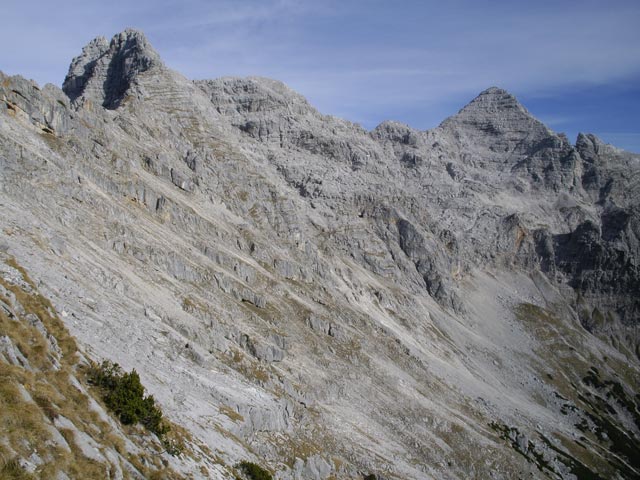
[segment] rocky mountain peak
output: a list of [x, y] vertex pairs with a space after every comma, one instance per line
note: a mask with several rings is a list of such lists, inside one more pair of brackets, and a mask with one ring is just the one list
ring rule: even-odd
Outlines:
[[520, 104], [516, 97], [507, 91], [501, 88], [493, 86], [483, 91], [465, 107], [460, 112], [473, 112], [498, 113], [512, 110], [516, 110], [522, 113], [529, 114], [524, 106]]
[[491, 87], [482, 92], [473, 100], [455, 115], [447, 119], [440, 125], [440, 129], [451, 135], [466, 146], [473, 145], [487, 151], [482, 154], [487, 158], [492, 158], [497, 162], [512, 161], [517, 162], [539, 148], [539, 145], [549, 143], [551, 137], [558, 138], [555, 134], [541, 122], [528, 112], [526, 108], [519, 103], [515, 96], [503, 89], [496, 87]]
[[159, 67], [163, 65], [159, 56], [150, 44], [142, 32], [134, 29], [127, 29], [113, 37], [109, 43], [104, 37], [98, 37], [84, 47], [81, 54], [73, 59], [63, 85], [63, 90], [76, 105], [84, 104], [87, 100], [101, 105], [109, 109], [115, 109], [120, 105], [136, 76], [155, 67]]
[[550, 130], [531, 115], [527, 110], [516, 98], [506, 90], [496, 87], [490, 87], [482, 92], [455, 115], [445, 120], [441, 126], [452, 128], [463, 127], [479, 129], [486, 133], [496, 135], [525, 125], [535, 127], [539, 131], [548, 134]]

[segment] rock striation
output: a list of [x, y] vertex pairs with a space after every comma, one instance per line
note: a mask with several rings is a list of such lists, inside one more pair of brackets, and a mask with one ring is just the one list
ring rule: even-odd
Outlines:
[[[20, 77], [0, 76], [0, 247], [23, 264], [91, 358], [112, 360], [137, 371], [172, 420], [184, 426], [225, 468], [215, 469], [216, 478], [233, 478], [232, 466], [245, 459], [266, 465], [281, 479], [376, 478], [636, 478], [640, 473], [636, 452], [640, 447], [639, 360], [640, 156], [608, 146], [591, 134], [580, 134], [575, 145], [537, 120], [510, 93], [492, 86], [435, 129], [420, 131], [398, 122], [386, 121], [373, 130], [318, 112], [307, 100], [278, 81], [256, 77], [191, 81], [166, 67], [140, 31], [126, 30], [109, 41], [97, 37], [73, 61], [61, 90], [51, 84], [42, 88]], [[19, 352], [0, 334], [0, 364], [22, 362]], [[178, 463], [169, 465], [179, 472], [195, 472]]]

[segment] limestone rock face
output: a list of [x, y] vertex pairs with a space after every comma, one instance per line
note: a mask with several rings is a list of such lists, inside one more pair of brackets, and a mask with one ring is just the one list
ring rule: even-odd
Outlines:
[[[370, 131], [348, 121], [325, 115], [279, 81], [254, 77], [192, 81], [166, 67], [140, 31], [128, 30], [107, 41], [101, 37], [89, 43], [71, 65], [63, 90], [0, 74], [0, 246], [25, 266], [87, 352], [98, 360], [106, 358], [136, 370], [172, 420], [180, 422], [228, 467], [247, 459], [270, 466], [280, 479], [309, 478], [453, 479], [458, 478], [633, 478], [640, 474], [636, 387], [640, 382], [638, 339], [640, 275], [640, 156], [608, 146], [591, 134], [580, 134], [575, 145], [537, 120], [507, 91], [491, 87], [437, 128], [425, 132], [391, 120]], [[18, 353], [3, 340], [0, 361], [21, 363]]]
[[103, 37], [98, 37], [84, 47], [81, 55], [73, 59], [68, 73], [63, 84], [63, 90], [73, 103], [80, 103], [89, 100], [108, 109], [117, 108], [124, 99], [136, 76], [154, 67], [161, 67], [162, 63], [158, 55], [148, 42], [143, 33], [132, 29], [128, 29], [113, 37], [110, 43]]

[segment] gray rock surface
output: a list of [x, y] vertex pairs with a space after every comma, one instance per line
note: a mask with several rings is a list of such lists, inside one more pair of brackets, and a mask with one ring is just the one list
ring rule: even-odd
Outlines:
[[[637, 414], [639, 253], [640, 157], [606, 145], [592, 135], [579, 135], [575, 146], [539, 122], [507, 91], [491, 87], [435, 129], [423, 132], [390, 120], [370, 132], [353, 123], [318, 113], [304, 98], [276, 80], [229, 78], [193, 82], [166, 67], [141, 33], [129, 29], [110, 40], [94, 39], [72, 63], [62, 89], [37, 86], [19, 77], [0, 76], [0, 195], [3, 245], [23, 263], [53, 301], [70, 329], [96, 358], [109, 358], [139, 371], [167, 412], [230, 464], [250, 457], [276, 469], [278, 478], [353, 478], [365, 472], [378, 478], [462, 478], [573, 477], [578, 459], [588, 457], [578, 438], [584, 434], [604, 453], [586, 467], [603, 478], [638, 474], [640, 467], [628, 451], [594, 433], [610, 424], [640, 446]], [[610, 409], [591, 399], [596, 394]]]
[[126, 95], [132, 90], [132, 84], [140, 74], [162, 65], [159, 56], [148, 43], [145, 36], [139, 31], [128, 29], [113, 37], [109, 44], [104, 37], [98, 37], [87, 45], [83, 50], [81, 55], [73, 59], [68, 73], [63, 84], [63, 90], [74, 104], [89, 101], [109, 109], [117, 108], [126, 99]]

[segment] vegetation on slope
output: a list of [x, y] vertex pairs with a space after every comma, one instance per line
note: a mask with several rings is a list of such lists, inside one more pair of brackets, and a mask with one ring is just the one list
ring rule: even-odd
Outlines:
[[254, 463], [246, 461], [243, 461], [238, 464], [237, 468], [243, 472], [249, 480], [272, 480], [272, 477], [271, 473], [262, 467]]
[[[0, 477], [4, 479], [54, 478], [63, 473], [72, 478], [110, 478], [115, 475], [125, 478], [182, 478], [178, 474], [165, 466], [157, 452], [165, 448], [151, 437], [145, 439], [145, 447], [125, 430], [119, 429], [105, 418], [104, 413], [83, 384], [79, 369], [86, 361], [48, 300], [38, 293], [37, 289], [24, 270], [10, 257], [0, 253], [0, 365]], [[161, 416], [151, 408], [147, 408], [144, 421], [157, 431], [162, 432]], [[152, 397], [146, 397], [145, 407], [152, 407]], [[135, 383], [135, 377], [130, 374], [129, 381]]]
[[579, 323], [574, 325], [558, 316], [552, 310], [529, 304], [519, 304], [514, 311], [523, 325], [530, 330], [539, 341], [538, 352], [541, 358], [549, 359], [545, 364], [537, 365], [540, 372], [546, 372], [548, 383], [554, 390], [560, 415], [565, 417], [581, 434], [579, 440], [565, 439], [558, 435], [560, 442], [554, 442], [540, 433], [538, 444], [530, 438], [528, 451], [518, 450], [516, 440], [517, 428], [495, 422], [490, 426], [511, 442], [515, 449], [537, 465], [540, 471], [552, 469], [539, 455], [536, 448], [554, 452], [557, 459], [579, 478], [592, 479], [610, 478], [621, 473], [625, 478], [640, 478], [640, 460], [637, 453], [640, 449], [640, 398], [632, 389], [637, 383], [638, 373], [633, 368], [631, 363], [626, 364], [620, 358], [602, 357], [587, 353], [581, 346], [587, 334]]
[[92, 364], [88, 372], [88, 377], [91, 383], [101, 388], [103, 399], [108, 408], [115, 413], [123, 424], [128, 425], [140, 423], [150, 431], [162, 437], [170, 430], [170, 426], [163, 422], [161, 409], [155, 404], [154, 396], [144, 396], [144, 388], [140, 381], [140, 377], [135, 370], [129, 373], [123, 372], [120, 366], [109, 361], [105, 361], [99, 365]]

